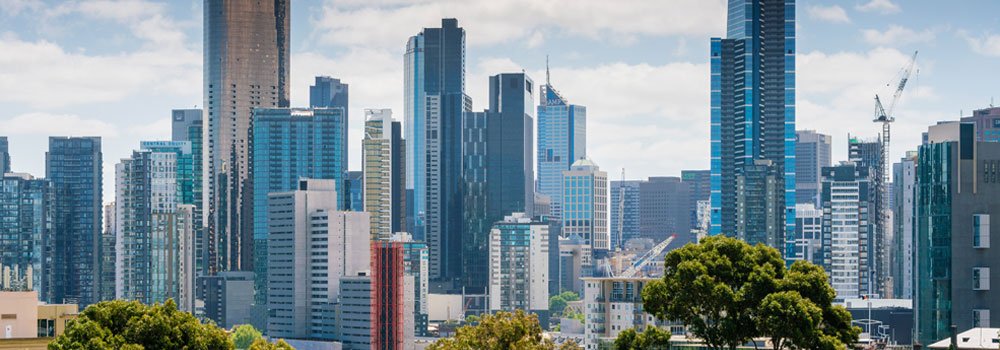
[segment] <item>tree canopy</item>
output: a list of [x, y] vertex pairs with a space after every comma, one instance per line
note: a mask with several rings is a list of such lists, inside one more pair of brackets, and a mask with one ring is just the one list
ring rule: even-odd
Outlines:
[[282, 339], [279, 339], [276, 343], [271, 343], [267, 341], [262, 338], [256, 338], [247, 350], [296, 350], [292, 346], [287, 343]]
[[554, 315], [561, 315], [563, 311], [570, 302], [579, 300], [579, 296], [577, 293], [570, 291], [566, 291], [556, 295], [551, 296], [549, 302], [549, 311]]
[[[700, 338], [711, 348], [735, 348], [750, 341], [755, 337], [770, 337], [774, 349], [842, 349], [856, 340], [860, 330], [852, 326], [850, 315], [843, 307], [831, 305], [835, 295], [822, 268], [805, 261], [797, 261], [788, 268], [777, 250], [760, 244], [753, 246], [737, 239], [721, 236], [707, 237], [698, 244], [690, 244], [666, 254], [663, 278], [649, 283], [643, 290], [644, 309], [661, 319], [677, 321], [686, 324], [693, 335]], [[632, 331], [625, 336], [635, 341], [639, 335]]]
[[252, 326], [252, 325], [246, 324], [235, 327], [232, 331], [231, 338], [232, 338], [235, 348], [243, 350], [248, 349], [259, 339], [262, 339], [262, 333]]
[[497, 314], [481, 316], [476, 324], [464, 326], [458, 329], [455, 337], [440, 339], [429, 346], [427, 350], [501, 350], [514, 349], [537, 350], [559, 350], [579, 349], [575, 344], [564, 344], [558, 347], [549, 339], [545, 339], [542, 334], [542, 329], [538, 321], [537, 315], [525, 313], [522, 309], [513, 313], [509, 312], [498, 312]]
[[147, 306], [135, 301], [114, 300], [102, 302], [89, 306], [75, 319], [69, 322], [65, 332], [48, 345], [49, 350], [103, 349], [151, 350], [170, 349], [206, 350], [233, 349], [233, 343], [225, 331], [212, 324], [203, 324], [189, 313], [178, 310], [172, 299], [162, 304]]

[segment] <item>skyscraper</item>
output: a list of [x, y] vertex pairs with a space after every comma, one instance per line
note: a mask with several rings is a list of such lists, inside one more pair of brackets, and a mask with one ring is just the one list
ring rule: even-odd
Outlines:
[[364, 210], [370, 214], [372, 222], [371, 226], [373, 239], [390, 237], [393, 233], [406, 231], [405, 162], [405, 142], [402, 138], [402, 128], [399, 122], [393, 119], [389, 109], [365, 110], [366, 115], [365, 132], [363, 142], [363, 186]]
[[678, 177], [651, 177], [646, 181], [639, 183], [639, 221], [640, 237], [652, 239], [656, 243], [664, 240], [672, 235], [677, 235], [671, 247], [678, 247], [697, 240], [691, 234], [689, 206], [690, 193], [688, 184], [683, 182]]
[[[343, 111], [341, 130], [349, 130], [349, 85], [343, 82], [339, 79], [326, 76], [316, 76], [314, 85], [310, 86], [310, 108], [341, 108]], [[341, 141], [341, 163], [344, 164], [344, 172], [347, 168], [349, 151], [349, 143], [346, 136]]]
[[461, 274], [461, 231], [462, 219], [461, 187], [462, 123], [463, 113], [471, 110], [471, 100], [465, 93], [465, 33], [455, 19], [443, 19], [441, 28], [428, 28], [408, 39], [404, 61], [404, 100], [405, 136], [407, 143], [407, 191], [412, 190], [412, 205], [407, 205], [413, 225], [407, 225], [417, 240], [424, 240], [429, 244], [431, 277], [438, 280], [456, 278]]
[[820, 172], [822, 167], [828, 167], [832, 165], [831, 157], [832, 147], [832, 137], [812, 130], [797, 130], [796, 135], [796, 203], [801, 204], [811, 204], [815, 207], [819, 207], [819, 193], [821, 185]]
[[489, 308], [491, 312], [521, 310], [539, 315], [542, 324], [547, 324], [549, 305], [549, 258], [550, 240], [547, 223], [534, 221], [523, 213], [514, 213], [495, 223], [490, 233], [489, 267]]
[[403, 250], [404, 275], [413, 278], [413, 294], [412, 298], [407, 297], [407, 302], [413, 307], [408, 307], [413, 313], [412, 321], [415, 336], [428, 336], [429, 300], [428, 251], [426, 243], [412, 240], [412, 235], [408, 233], [395, 233], [388, 241], [400, 243]]
[[[255, 322], [258, 328], [265, 328], [264, 315], [267, 307], [268, 245], [269, 225], [268, 196], [272, 193], [294, 191], [302, 178], [333, 180], [337, 185], [342, 183], [346, 168], [341, 141], [347, 138], [347, 132], [343, 127], [344, 111], [340, 108], [293, 109], [285, 108], [256, 108], [253, 113], [253, 142], [251, 146], [253, 221], [251, 226], [254, 240], [254, 270], [257, 284]], [[338, 209], [343, 209], [344, 191], [336, 191]]]
[[1000, 300], [991, 285], [991, 273], [1000, 270], [1000, 263], [991, 249], [992, 241], [999, 239], [997, 229], [992, 229], [991, 218], [1000, 216], [997, 200], [1000, 195], [1000, 142], [976, 142], [975, 123], [950, 123], [932, 126], [928, 133], [928, 143], [919, 147], [916, 169], [916, 190], [914, 254], [914, 301], [916, 341], [926, 345], [952, 335], [951, 325], [961, 330], [977, 327], [994, 328], [1000, 326], [1000, 319], [991, 316], [991, 311], [1000, 309]]
[[490, 230], [494, 223], [515, 212], [527, 213], [530, 218], [534, 209], [534, 194], [532, 152], [534, 103], [533, 98], [533, 81], [523, 73], [507, 73], [490, 77], [490, 108], [484, 112], [466, 113], [463, 125], [463, 192], [464, 228], [465, 234], [462, 238], [462, 258], [463, 264], [462, 285], [468, 293], [485, 293], [488, 286]]
[[795, 241], [796, 239], [795, 254], [789, 259], [808, 261], [819, 266], [824, 266], [823, 259], [823, 235], [822, 231], [823, 217], [823, 211], [809, 203], [801, 203], [797, 204], [796, 215], [796, 226]]
[[114, 300], [116, 296], [117, 284], [116, 263], [117, 265], [117, 238], [116, 240], [117, 227], [116, 208], [115, 201], [104, 205], [104, 215], [103, 220], [104, 228], [102, 232], [102, 245], [101, 249], [102, 273], [102, 288], [100, 292], [100, 300]]
[[893, 202], [893, 225], [892, 260], [891, 273], [893, 284], [893, 293], [895, 298], [904, 299], [913, 299], [913, 268], [915, 229], [914, 215], [915, 211], [915, 194], [917, 152], [910, 151], [897, 163], [893, 164], [893, 194], [895, 198]]
[[890, 209], [888, 201], [889, 195], [883, 196], [888, 190], [884, 175], [885, 170], [882, 150], [883, 145], [879, 139], [863, 140], [849, 136], [848, 149], [849, 160], [855, 162], [858, 166], [867, 167], [872, 177], [871, 182], [872, 189], [867, 195], [871, 198], [863, 199], [872, 203], [869, 219], [872, 225], [871, 238], [871, 249], [869, 253], [871, 263], [872, 293], [884, 296], [890, 287], [889, 270], [889, 249], [891, 245], [889, 231], [890, 221], [886, 211]]
[[610, 250], [610, 235], [607, 222], [607, 173], [600, 170], [596, 164], [587, 158], [575, 161], [570, 169], [563, 172], [563, 191], [564, 209], [562, 217], [563, 237], [579, 236], [585, 242], [591, 246], [593, 252]]
[[[780, 247], [783, 242], [794, 239], [791, 231], [784, 231], [782, 210], [783, 200], [781, 193], [780, 174], [772, 161], [767, 160], [756, 160], [750, 165], [744, 165], [741, 173], [736, 176], [736, 198], [735, 205], [736, 230], [733, 235], [752, 244], [761, 243], [771, 247]], [[783, 253], [785, 257], [794, 255], [794, 242], [791, 249]]]
[[38, 294], [40, 301], [50, 302], [51, 298], [50, 286], [51, 270], [55, 268], [48, 260], [55, 258], [51, 249], [53, 229], [52, 225], [55, 212], [55, 193], [51, 182], [45, 179], [37, 179], [28, 174], [8, 173], [0, 176], [0, 223], [0, 266], [16, 269], [22, 276], [30, 268], [33, 288]]
[[550, 198], [550, 212], [553, 218], [558, 219], [561, 211], [562, 172], [569, 169], [576, 160], [586, 158], [586, 107], [569, 103], [552, 85], [547, 68], [546, 77], [546, 83], [540, 88], [540, 99], [538, 107], [538, 130], [536, 155], [538, 172], [537, 191]]
[[186, 203], [194, 205], [196, 211], [195, 216], [195, 273], [201, 275], [207, 273], [208, 261], [208, 255], [205, 237], [203, 202], [204, 198], [203, 187], [204, 158], [203, 137], [204, 124], [203, 117], [203, 109], [174, 109], [172, 113], [172, 141], [185, 141], [190, 142], [192, 163], [191, 172], [192, 179], [191, 194], [194, 200]]
[[[727, 39], [711, 38], [711, 127], [712, 225], [709, 233], [732, 235], [740, 231], [758, 230], [760, 228], [737, 227], [745, 224], [737, 221], [737, 202], [740, 195], [736, 181], [748, 167], [759, 167], [759, 160], [769, 161], [774, 175], [775, 194], [780, 201], [774, 212], [782, 226], [777, 228], [777, 234], [784, 238], [786, 232], [794, 232], [795, 216], [795, 79], [795, 0], [729, 0]], [[749, 205], [763, 207], [769, 199], [756, 196], [743, 196]], [[775, 247], [789, 255], [795, 244], [786, 239]], [[746, 232], [750, 237], [767, 234], [762, 232]]]
[[681, 170], [681, 176], [682, 182], [687, 183], [689, 190], [689, 211], [691, 218], [690, 224], [690, 229], [696, 229], [699, 227], [698, 208], [698, 202], [703, 201], [707, 202], [710, 201], [711, 185], [711, 170]]
[[414, 297], [413, 290], [415, 286], [415, 281], [412, 275], [406, 274], [406, 266], [404, 262], [405, 250], [401, 242], [379, 241], [371, 241], [372, 292], [371, 303], [371, 349], [402, 350], [406, 344], [412, 344], [414, 335], [413, 317]]
[[333, 180], [302, 179], [293, 191], [271, 193], [268, 197], [269, 222], [268, 251], [267, 289], [268, 297], [267, 329], [271, 337], [336, 340], [335, 305], [338, 296], [340, 277], [351, 276], [369, 269], [369, 218], [367, 213], [337, 211], [337, 196]]
[[835, 291], [838, 300], [859, 298], [863, 296], [871, 297], [874, 289], [873, 261], [871, 254], [874, 244], [872, 237], [874, 226], [872, 211], [874, 204], [871, 200], [870, 192], [874, 190], [871, 168], [851, 162], [845, 162], [837, 166], [822, 168], [822, 183], [821, 202], [823, 212], [831, 214], [823, 216], [823, 265], [829, 272], [831, 284]]
[[631, 239], [639, 238], [640, 232], [640, 180], [610, 181], [610, 205], [609, 209], [610, 215], [610, 221], [609, 229], [612, 249], [618, 249], [626, 242]]
[[55, 230], [51, 243], [53, 251], [52, 268], [51, 303], [76, 303], [83, 307], [97, 302], [102, 286], [101, 242], [102, 234], [102, 195], [103, 191], [101, 138], [97, 137], [49, 137], [49, 151], [46, 154], [46, 178], [53, 183], [56, 199], [56, 212], [53, 223]]
[[9, 148], [8, 138], [5, 136], [0, 136], [0, 176], [7, 173], [11, 171]]
[[116, 252], [116, 298], [139, 301], [146, 304], [165, 302], [168, 298], [176, 301], [180, 309], [193, 312], [195, 248], [195, 223], [192, 191], [193, 179], [191, 175], [192, 157], [190, 143], [185, 141], [162, 141], [158, 142], [142, 142], [142, 150], [134, 151], [130, 158], [122, 159], [116, 167], [115, 206], [115, 241], [119, 243]]
[[206, 108], [204, 118], [205, 132], [204, 209], [208, 240], [209, 272], [232, 270], [253, 270], [252, 247], [251, 213], [253, 202], [250, 196], [250, 142], [251, 113], [254, 108], [289, 106], [289, 33], [290, 1], [206, 0], [204, 6], [204, 104]]

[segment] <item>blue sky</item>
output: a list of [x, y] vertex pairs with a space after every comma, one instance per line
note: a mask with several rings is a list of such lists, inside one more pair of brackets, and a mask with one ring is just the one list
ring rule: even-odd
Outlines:
[[[629, 178], [679, 174], [681, 169], [708, 168], [708, 38], [724, 35], [725, 3], [719, 0], [639, 0], [617, 1], [577, 0], [294, 0], [292, 12], [292, 103], [298, 107], [307, 104], [308, 86], [316, 74], [339, 77], [351, 84], [351, 169], [359, 169], [362, 108], [392, 108], [402, 120], [402, 52], [407, 37], [428, 26], [437, 26], [441, 17], [456, 17], [467, 32], [467, 87], [477, 110], [484, 108], [488, 75], [525, 69], [538, 83], [544, 80], [545, 55], [550, 55], [553, 83], [571, 102], [588, 106], [588, 156], [617, 179], [623, 166]], [[0, 135], [9, 136], [14, 170], [44, 177], [44, 155], [49, 135], [104, 136], [105, 198], [113, 201], [113, 165], [137, 147], [140, 140], [169, 139], [169, 110], [201, 105], [202, 1], [68, 1], [0, 0]], [[834, 160], [845, 159], [847, 134], [874, 137], [880, 128], [872, 120], [874, 93], [891, 94], [890, 85], [912, 52], [919, 49], [918, 71], [897, 107], [892, 149], [895, 159], [916, 146], [927, 125], [989, 106], [991, 97], [1000, 97], [1000, 1], [877, 0], [803, 1], [798, 1], [797, 114], [799, 129], [814, 129], [834, 136]]]

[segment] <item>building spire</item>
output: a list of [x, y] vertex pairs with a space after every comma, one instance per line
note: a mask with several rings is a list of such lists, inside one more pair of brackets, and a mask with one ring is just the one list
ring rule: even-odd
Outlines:
[[550, 77], [549, 66], [549, 56], [547, 53], [546, 58], [546, 85], [550, 87], [551, 87]]

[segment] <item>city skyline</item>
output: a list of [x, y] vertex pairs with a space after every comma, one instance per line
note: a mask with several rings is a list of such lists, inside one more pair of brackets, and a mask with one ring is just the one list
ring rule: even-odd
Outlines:
[[[330, 75], [354, 86], [349, 145], [361, 144], [363, 108], [389, 108], [402, 112], [403, 99], [398, 87], [403, 77], [402, 55], [407, 37], [440, 23], [441, 17], [455, 17], [468, 32], [468, 91], [476, 111], [486, 107], [486, 86], [477, 83], [496, 73], [525, 71], [537, 80], [544, 76], [545, 54], [551, 55], [552, 81], [574, 103], [588, 105], [588, 155], [615, 175], [625, 166], [627, 179], [679, 174], [681, 169], [708, 169], [708, 82], [707, 37], [724, 35], [725, 10], [723, 1], [636, 4], [595, 24], [578, 20], [609, 5], [594, 2], [562, 12], [540, 5], [526, 5], [516, 1], [497, 3], [501, 10], [490, 15], [472, 5], [448, 6], [438, 3], [367, 5], [355, 2], [300, 1], [292, 5], [291, 50], [291, 107], [307, 107], [308, 85], [318, 75]], [[0, 86], [7, 109], [0, 114], [0, 128], [9, 136], [13, 171], [42, 174], [46, 135], [102, 136], [105, 142], [104, 183], [113, 183], [113, 166], [142, 140], [168, 140], [170, 109], [201, 105], [201, 1], [157, 3], [135, 1], [121, 7], [109, 2], [59, 3], [16, 1], [0, 5], [0, 16], [10, 19], [0, 44], [11, 63], [4, 68], [20, 84]], [[884, 91], [911, 52], [920, 49], [919, 72], [901, 101], [893, 131], [893, 160], [916, 148], [922, 127], [988, 106], [991, 98], [985, 81], [974, 81], [977, 72], [1000, 69], [998, 33], [987, 31], [999, 21], [984, 15], [948, 16], [955, 8], [932, 9], [933, 2], [838, 2], [798, 4], [797, 128], [816, 130], [833, 136], [834, 160], [846, 159], [846, 134], [874, 136], [879, 128], [871, 122], [873, 94]], [[642, 14], [661, 10], [668, 19], [683, 14], [705, 21], [659, 21], [647, 24]], [[73, 31], [83, 25], [105, 34], [112, 40], [96, 41]], [[696, 151], [672, 154], [669, 162], [642, 162], [679, 147]], [[501, 20], [517, 7], [530, 17], [509, 24]], [[362, 18], [383, 17], [393, 24], [379, 29]], [[360, 169], [360, 151], [349, 154], [351, 170]], [[985, 9], [1000, 5], [984, 1], [978, 5]]]

